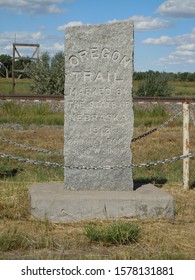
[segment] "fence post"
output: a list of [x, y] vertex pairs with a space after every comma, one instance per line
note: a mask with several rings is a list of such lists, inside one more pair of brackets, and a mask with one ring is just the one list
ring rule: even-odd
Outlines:
[[[189, 154], [189, 103], [188, 101], [184, 101], [183, 104], [183, 155], [185, 155]], [[184, 190], [189, 190], [189, 158], [185, 158], [183, 161], [183, 186]]]

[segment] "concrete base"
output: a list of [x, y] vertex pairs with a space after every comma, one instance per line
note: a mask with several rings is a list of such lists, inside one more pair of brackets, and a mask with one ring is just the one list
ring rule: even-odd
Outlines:
[[42, 220], [47, 219], [53, 222], [60, 222], [73, 221], [97, 219], [109, 219], [124, 217], [138, 217], [142, 218], [147, 217], [156, 217], [163, 216], [171, 219], [174, 215], [174, 205], [172, 196], [157, 188], [150, 184], [141, 187], [134, 191], [92, 191], [88, 190], [80, 191], [72, 191], [64, 189], [64, 183], [38, 183], [31, 185], [29, 190], [30, 206], [32, 215], [37, 218]]

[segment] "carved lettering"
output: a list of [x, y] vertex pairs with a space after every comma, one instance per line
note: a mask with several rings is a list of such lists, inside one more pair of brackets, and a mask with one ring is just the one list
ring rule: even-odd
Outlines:
[[86, 50], [82, 50], [78, 52], [80, 57], [80, 60], [83, 62], [85, 59], [87, 55], [87, 51]]
[[[66, 96], [75, 96], [73, 97], [80, 96], [84, 96], [88, 97], [97, 96], [101, 96], [103, 95], [108, 97], [112, 95], [119, 96], [119, 95], [123, 95], [128, 93], [126, 89], [118, 88], [116, 88], [112, 89], [107, 87], [103, 88], [102, 87], [98, 88], [94, 87], [86, 87], [82, 88], [70, 87], [71, 88], [66, 88], [65, 95]], [[117, 105], [120, 106], [117, 108], [121, 108], [125, 106], [124, 103], [124, 101]], [[113, 106], [115, 106], [115, 101], [113, 101]], [[109, 100], [106, 100], [105, 103], [109, 102]], [[126, 107], [128, 106], [127, 104]]]
[[109, 122], [119, 122], [126, 121], [126, 116], [122, 114], [75, 114], [73, 113], [68, 116], [67, 117], [69, 121], [74, 122]]
[[[69, 74], [66, 74], [66, 80], [70, 80], [72, 82], [76, 82], [81, 81], [89, 83], [96, 82], [113, 82], [122, 81], [123, 79], [120, 73], [111, 73], [108, 71], [104, 72], [100, 71], [93, 73], [90, 71], [82, 71], [84, 72], [78, 71], [73, 71]], [[76, 59], [75, 62], [76, 64]], [[74, 62], [74, 59], [73, 60]]]
[[121, 55], [118, 51], [114, 51], [111, 58], [112, 58], [113, 61], [118, 62], [118, 60], [119, 60]]
[[78, 58], [74, 55], [72, 55], [71, 57], [70, 55], [69, 61], [72, 67], [73, 65], [73, 67], [79, 65], [79, 63], [80, 63]]
[[130, 65], [131, 61], [130, 56], [128, 59], [126, 55], [122, 54], [117, 50], [112, 50], [106, 47], [105, 47], [101, 49], [95, 46], [88, 49], [78, 51], [78, 53], [70, 55], [68, 60], [69, 60], [71, 66], [74, 67], [78, 66], [86, 60], [102, 59], [107, 59], [117, 63], [119, 63], [121, 64], [126, 68]]

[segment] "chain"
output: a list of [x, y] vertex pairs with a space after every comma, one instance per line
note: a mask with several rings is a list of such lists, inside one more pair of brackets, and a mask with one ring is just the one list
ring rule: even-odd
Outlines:
[[[22, 148], [30, 151], [34, 151], [39, 152], [52, 154], [57, 155], [63, 155], [63, 153], [62, 152], [46, 150], [47, 149], [43, 149], [27, 146], [24, 145], [11, 140], [9, 140], [5, 138], [0, 137], [0, 141], [2, 141], [8, 144], [14, 145], [14, 146]], [[149, 131], [144, 133], [141, 135], [137, 137], [133, 138], [131, 142], [134, 142], [143, 138], [149, 135], [162, 128], [163, 128], [171, 122], [180, 115], [183, 113], [180, 111], [179, 111], [171, 118], [162, 124], [158, 127], [154, 128], [153, 129]], [[190, 111], [192, 119], [195, 125], [195, 121], [194, 117], [193, 112]]]
[[190, 153], [186, 155], [183, 155], [166, 159], [155, 161], [145, 163], [133, 164], [118, 166], [120, 165], [112, 166], [95, 166], [97, 167], [91, 166], [65, 166], [64, 168], [70, 169], [74, 169], [83, 170], [81, 169], [88, 170], [115, 170], [124, 169], [131, 168], [129, 169], [137, 168], [154, 166], [162, 164], [174, 162], [180, 160], [182, 160], [186, 158], [190, 158], [195, 156], [195, 151], [194, 153]]
[[64, 167], [64, 164], [49, 162], [45, 162], [33, 160], [31, 160], [27, 158], [23, 158], [16, 156], [8, 155], [0, 152], [0, 157], [3, 158], [7, 158], [9, 160], [18, 160], [16, 161], [23, 162], [37, 165], [56, 167]]
[[171, 163], [176, 161], [181, 160], [188, 158], [191, 158], [195, 156], [195, 152], [191, 153], [190, 153], [186, 155], [183, 155], [174, 157], [161, 160], [159, 160], [151, 162], [144, 163], [138, 164], [133, 164], [134, 169], [136, 167], [140, 168], [142, 167], [146, 167], [155, 166], [160, 164]]
[[174, 116], [162, 124], [158, 127], [154, 128], [153, 129], [138, 136], [134, 138], [133, 138], [131, 142], [134, 142], [143, 138], [163, 128], [173, 121], [175, 119], [183, 113], [180, 111], [178, 111]]
[[0, 152], [0, 157], [2, 158], [6, 158], [10, 160], [16, 160], [20, 162], [24, 162], [32, 164], [45, 166], [50, 167], [63, 167], [64, 169], [68, 169], [87, 170], [115, 170], [131, 168], [137, 168], [155, 166], [161, 164], [169, 163], [174, 162], [180, 160], [182, 160], [186, 158], [190, 158], [195, 156], [195, 152], [184, 155], [179, 156], [161, 160], [144, 163], [135, 164], [110, 166], [75, 166], [69, 165], [67, 166], [63, 164], [51, 162], [45, 162], [27, 159], [28, 158], [23, 158], [16, 156], [8, 155]]
[[0, 137], [0, 140], [8, 144], [14, 145], [14, 146], [18, 147], [31, 151], [35, 151], [39, 152], [52, 154], [57, 155], [63, 155], [63, 153], [62, 152], [54, 151], [47, 150], [43, 149], [37, 148], [26, 146], [22, 144], [20, 144], [16, 142], [9, 140], [5, 138]]
[[[31, 160], [27, 158], [23, 158], [16, 156], [8, 155], [0, 152], [0, 157], [2, 158], [6, 158], [10, 160], [16, 160], [20, 162], [24, 162], [32, 164], [45, 166], [50, 167], [62, 167], [65, 169], [89, 170], [115, 170], [131, 168], [137, 168], [155, 166], [161, 164], [169, 163], [173, 162], [187, 158], [190, 158], [195, 156], [195, 151], [194, 153], [190, 153], [187, 155], [183, 155], [166, 159], [144, 163], [134, 164], [125, 165], [107, 166], [75, 166], [69, 165], [67, 166], [63, 164], [52, 162], [45, 162], [33, 160]], [[22, 144], [19, 144], [13, 141], [9, 140], [0, 137], [0, 140], [5, 142], [9, 144], [13, 144], [15, 146], [23, 148], [28, 150], [41, 152], [46, 153], [50, 153], [60, 155], [64, 154], [60, 152], [59, 152], [36, 148], [26, 146]], [[166, 126], [180, 115], [183, 113], [179, 111], [171, 118], [159, 126], [137, 137], [132, 139], [132, 142], [134, 142], [149, 135], [158, 130]], [[190, 111], [191, 116], [194, 124], [195, 126], [195, 119], [192, 111]]]

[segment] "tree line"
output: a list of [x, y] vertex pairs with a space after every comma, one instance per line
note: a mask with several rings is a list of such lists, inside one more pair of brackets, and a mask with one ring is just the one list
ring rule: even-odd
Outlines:
[[139, 81], [143, 80], [150, 74], [151, 74], [155, 77], [159, 77], [159, 74], [166, 76], [170, 81], [179, 81], [184, 82], [182, 81], [191, 82], [195, 81], [195, 72], [176, 72], [178, 73], [170, 72], [163, 72], [148, 70], [150, 71], [140, 72], [134, 72], [134, 80], [138, 80]]
[[[33, 92], [39, 94], [55, 94], [59, 95], [64, 94], [64, 74], [65, 70], [64, 61], [64, 53], [60, 52], [56, 53], [52, 58], [47, 52], [41, 55], [39, 61], [34, 62], [29, 59], [28, 71], [21, 75], [24, 78], [29, 78], [31, 82], [30, 87]], [[135, 94], [139, 96], [170, 96], [173, 89], [169, 82], [172, 81], [191, 82], [195, 81], [195, 73], [185, 72], [180, 72], [176, 73], [170, 72], [169, 73], [149, 70], [144, 72], [134, 72], [133, 78], [135, 81], [139, 81], [137, 90], [136, 90]], [[12, 57], [8, 55], [2, 54], [0, 57], [0, 77], [4, 77], [7, 78], [12, 76]], [[26, 61], [19, 60], [15, 62], [15, 69], [21, 70], [26, 62]]]

